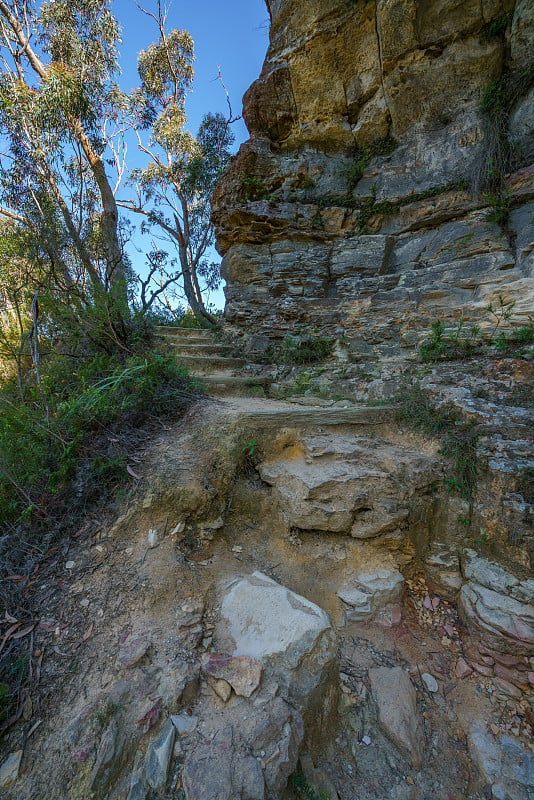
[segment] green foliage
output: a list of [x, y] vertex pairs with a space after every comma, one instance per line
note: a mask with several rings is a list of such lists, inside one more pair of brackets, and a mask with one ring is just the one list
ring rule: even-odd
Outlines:
[[[515, 301], [509, 301], [503, 295], [499, 295], [496, 302], [492, 302], [487, 306], [486, 310], [493, 320], [493, 329], [487, 334], [483, 334], [478, 326], [467, 327], [462, 319], [457, 323], [455, 329], [447, 330], [443, 322], [439, 319], [432, 322], [430, 336], [420, 345], [420, 354], [423, 362], [435, 362], [445, 360], [460, 360], [479, 352], [484, 348], [495, 348], [499, 353], [509, 355], [521, 348], [534, 343], [534, 324], [532, 320], [520, 326], [512, 326], [511, 322]], [[502, 330], [502, 326], [507, 326], [506, 332]]]
[[[191, 91], [194, 74], [194, 43], [190, 34], [184, 30], [173, 30], [164, 37], [161, 35], [157, 43], [140, 52], [138, 58], [138, 71], [142, 84], [142, 88], [147, 98], [158, 101], [164, 106], [171, 107], [175, 106], [183, 112], [183, 100], [187, 91]], [[177, 87], [180, 93], [174, 92]]]
[[[209, 263], [204, 257], [214, 239], [211, 217], [211, 203], [213, 192], [230, 159], [230, 150], [235, 138], [230, 127], [232, 120], [219, 113], [205, 115], [195, 137], [187, 129], [186, 99], [193, 86], [194, 44], [189, 32], [181, 30], [165, 31], [166, 12], [159, 4], [155, 19], [159, 29], [158, 41], [139, 54], [138, 67], [141, 84], [129, 97], [135, 128], [142, 143], [140, 148], [148, 157], [148, 164], [143, 169], [131, 171], [131, 182], [137, 185], [137, 199], [122, 204], [143, 216], [142, 229], [149, 230], [156, 227], [177, 253], [180, 270], [170, 275], [165, 273], [166, 282], [176, 291], [180, 284], [192, 310], [198, 317], [214, 323], [213, 317], [202, 301], [202, 290], [216, 288], [221, 281], [217, 262]], [[153, 270], [156, 282], [160, 277], [159, 263], [155, 263]], [[250, 193], [257, 193], [257, 187], [251, 184]], [[150, 132], [144, 140], [144, 131]]]
[[508, 121], [510, 113], [516, 104], [530, 89], [534, 84], [534, 64], [520, 69], [505, 69], [501, 76], [489, 84], [480, 103], [480, 109], [484, 115], [484, 132], [485, 150], [473, 179], [475, 191], [487, 191], [498, 197], [504, 193], [503, 183], [505, 175], [518, 166], [521, 154], [515, 151], [508, 138]]
[[308, 175], [303, 175], [298, 178], [297, 188], [305, 190], [311, 189], [315, 187], [316, 185], [315, 181]]
[[265, 357], [267, 361], [271, 363], [291, 365], [302, 365], [320, 362], [328, 358], [332, 354], [335, 340], [327, 338], [314, 336], [288, 336], [279, 344], [271, 343], [266, 351]]
[[452, 491], [459, 494], [471, 504], [477, 491], [477, 479], [481, 466], [477, 451], [479, 433], [476, 427], [463, 421], [459, 413], [452, 404], [437, 407], [432, 404], [430, 395], [415, 384], [407, 384], [392, 400], [396, 407], [395, 416], [398, 421], [430, 434], [438, 436], [441, 442], [441, 453], [451, 462], [451, 470], [445, 480], [447, 491]]
[[[516, 353], [518, 349], [523, 348], [528, 345], [534, 344], [534, 323], [531, 321], [524, 325], [514, 328], [506, 334], [501, 332], [497, 337], [493, 339], [492, 343], [501, 354], [506, 355], [512, 355]], [[524, 400], [528, 400], [527, 396]]]
[[526, 503], [534, 504], [534, 467], [524, 467], [518, 472], [517, 490], [523, 497]]
[[311, 785], [307, 782], [303, 773], [297, 772], [292, 777], [291, 781], [292, 787], [298, 798], [302, 798], [302, 800], [330, 800], [330, 795], [325, 792], [319, 792]]
[[369, 164], [374, 157], [385, 156], [393, 152], [397, 146], [397, 142], [393, 138], [388, 136], [388, 137], [376, 139], [373, 143], [359, 150], [350, 166], [347, 181], [347, 190], [348, 194], [352, 194], [357, 184], [362, 177]]
[[534, 83], [534, 64], [520, 69], [512, 70], [508, 71], [490, 83], [485, 92], [480, 105], [481, 111], [495, 114], [508, 114], [517, 102], [527, 93]]
[[[139, 441], [139, 430], [153, 419], [171, 419], [184, 410], [195, 396], [195, 387], [172, 357], [156, 354], [149, 356], [131, 356], [124, 361], [116, 357], [97, 355], [75, 369], [68, 359], [57, 358], [46, 363], [42, 376], [42, 391], [49, 412], [44, 414], [42, 396], [35, 386], [25, 385], [22, 403], [13, 385], [8, 383], [0, 394], [0, 485], [5, 501], [0, 508], [0, 524], [14, 524], [22, 518], [31, 526], [52, 525], [64, 514], [71, 516], [98, 497], [102, 499], [128, 480], [126, 466], [130, 445]], [[73, 493], [73, 480], [78, 486]]]
[[264, 179], [252, 174], [243, 176], [241, 198], [243, 202], [260, 200], [269, 198], [270, 192]]
[[[254, 476], [256, 473], [256, 468], [263, 458], [262, 449], [257, 438], [256, 437], [248, 439], [248, 434], [245, 435], [246, 440], [241, 447], [241, 458], [240, 460], [242, 472], [247, 476]], [[242, 442], [243, 438], [239, 440]]]
[[482, 42], [487, 42], [495, 38], [502, 37], [506, 32], [509, 22], [509, 18], [507, 14], [503, 12], [493, 20], [485, 24], [481, 29], [480, 34], [480, 38]]
[[258, 443], [256, 437], [250, 440], [243, 446], [242, 451], [248, 458], [253, 457], [257, 449]]
[[495, 192], [490, 192], [485, 195], [486, 200], [491, 209], [487, 216], [488, 220], [498, 225], [502, 228], [506, 228], [508, 224], [512, 199], [510, 194], [504, 190], [499, 190]]
[[325, 226], [320, 209], [331, 207], [340, 207], [350, 209], [356, 212], [356, 226], [358, 234], [369, 234], [369, 222], [373, 217], [381, 215], [395, 215], [399, 213], [401, 208], [412, 203], [438, 196], [449, 191], [462, 191], [466, 189], [466, 182], [462, 179], [443, 184], [421, 192], [414, 192], [394, 202], [386, 200], [376, 201], [376, 186], [372, 187], [370, 197], [362, 199], [355, 198], [350, 191], [343, 195], [336, 195], [330, 194], [309, 199], [318, 207], [312, 219], [313, 226], [317, 228]]
[[420, 352], [423, 362], [431, 362], [443, 360], [453, 360], [462, 359], [472, 354], [480, 346], [482, 339], [480, 329], [476, 326], [467, 329], [462, 318], [453, 331], [446, 333], [444, 323], [438, 319], [433, 322], [431, 328], [431, 336], [420, 345]]

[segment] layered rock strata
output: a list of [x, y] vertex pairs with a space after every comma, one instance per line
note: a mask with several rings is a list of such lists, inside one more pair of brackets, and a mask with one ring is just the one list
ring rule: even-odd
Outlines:
[[488, 0], [458, 4], [453, 0], [420, 3], [415, 0], [309, 0], [268, 0], [271, 22], [270, 45], [260, 77], [244, 97], [244, 115], [250, 134], [220, 185], [214, 201], [214, 218], [227, 286], [226, 321], [256, 349], [301, 328], [332, 336], [343, 336], [353, 358], [410, 355], [437, 317], [454, 327], [459, 321], [489, 323], [488, 305], [501, 295], [514, 304], [512, 321], [523, 323], [532, 311], [534, 271], [534, 65], [534, 12], [528, 0]]

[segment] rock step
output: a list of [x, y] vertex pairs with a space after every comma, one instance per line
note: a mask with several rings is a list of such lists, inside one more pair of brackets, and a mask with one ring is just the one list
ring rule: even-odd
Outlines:
[[[302, 406], [282, 401], [256, 401], [253, 408], [247, 407], [247, 399], [227, 401], [229, 410], [243, 421], [248, 426], [253, 426], [259, 430], [285, 427], [312, 428], [316, 426], [336, 427], [341, 426], [363, 426], [381, 425], [391, 420], [394, 406], [352, 406], [347, 408], [314, 406]], [[245, 378], [249, 383], [255, 380], [252, 378]], [[233, 380], [242, 380], [240, 377]], [[258, 383], [252, 385], [260, 385], [258, 378]]]
[[236, 350], [230, 345], [214, 344], [195, 342], [169, 341], [169, 344], [178, 356], [227, 356], [232, 354]]
[[180, 364], [193, 372], [198, 377], [212, 373], [218, 370], [226, 370], [239, 369], [245, 365], [245, 359], [221, 356], [208, 356], [180, 355], [177, 357]]
[[215, 344], [209, 337], [191, 336], [186, 337], [169, 335], [163, 334], [165, 335], [160, 335], [160, 339], [168, 345], [173, 347], [180, 346], [199, 346]]
[[209, 342], [212, 340], [213, 334], [210, 330], [198, 328], [182, 328], [170, 326], [156, 326], [156, 332], [160, 335], [166, 338], [175, 339], [181, 338], [189, 340], [198, 339], [204, 342]]
[[234, 396], [243, 397], [252, 396], [256, 397], [261, 396], [265, 396], [265, 381], [260, 378], [249, 377], [236, 375], [230, 373], [200, 374], [193, 371], [192, 376], [197, 378], [204, 388], [207, 394], [215, 396]]

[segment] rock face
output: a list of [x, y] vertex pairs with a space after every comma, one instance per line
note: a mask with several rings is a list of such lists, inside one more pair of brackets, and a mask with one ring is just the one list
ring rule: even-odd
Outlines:
[[[244, 115], [250, 134], [220, 185], [214, 201], [214, 219], [227, 287], [226, 321], [242, 336], [279, 338], [296, 325], [335, 337], [343, 333], [351, 355], [360, 358], [409, 354], [438, 317], [455, 326], [458, 319], [489, 323], [488, 304], [501, 293], [514, 302], [514, 321], [525, 320], [532, 310], [534, 254], [534, 156], [532, 42], [534, 35], [534, 10], [528, 0], [490, 0], [486, 2], [387, 0], [352, 2], [345, 0], [268, 0], [271, 22], [270, 45], [261, 75], [244, 96]], [[514, 149], [513, 158], [496, 166], [494, 147], [498, 120], [494, 100], [498, 80], [509, 86], [521, 72], [517, 92], [503, 102], [509, 125], [502, 126], [499, 147]], [[481, 192], [493, 181], [510, 214], [498, 215]]]
[[534, 581], [530, 579], [520, 580], [498, 564], [467, 549], [462, 560], [462, 569], [465, 580], [460, 593], [459, 610], [469, 630], [471, 655], [475, 668], [480, 672], [482, 668], [486, 677], [492, 677], [496, 688], [504, 695], [518, 699], [523, 692], [530, 695], [532, 691], [532, 682], [529, 677], [530, 659], [534, 650]]
[[406, 528], [409, 516], [439, 474], [436, 461], [419, 452], [384, 441], [353, 436], [331, 435], [302, 437], [300, 454], [292, 444], [274, 460], [261, 464], [259, 469], [262, 479], [273, 486], [279, 503], [290, 527], [306, 530], [328, 531], [348, 534], [357, 539], [368, 539]]

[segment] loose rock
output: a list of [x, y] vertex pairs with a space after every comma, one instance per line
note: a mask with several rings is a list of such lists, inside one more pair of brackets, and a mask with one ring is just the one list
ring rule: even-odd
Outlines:
[[369, 670], [372, 693], [378, 708], [380, 726], [384, 733], [409, 759], [411, 766], [418, 769], [422, 760], [422, 752], [421, 748], [422, 736], [419, 714], [417, 709], [415, 689], [405, 671], [400, 667], [389, 668], [385, 667], [379, 667]]
[[18, 750], [18, 751], [11, 753], [0, 768], [0, 788], [7, 788], [13, 784], [16, 780], [18, 778], [20, 766], [23, 754], [23, 750]]
[[433, 676], [428, 673], [422, 673], [421, 676], [427, 690], [432, 693], [438, 692], [439, 688], [438, 684], [436, 680]]
[[155, 790], [162, 788], [166, 783], [176, 732], [173, 722], [169, 719], [164, 725], [162, 729], [154, 741], [150, 745], [145, 758], [145, 774], [148, 785]]
[[248, 656], [229, 657], [218, 656], [214, 654], [204, 654], [202, 661], [202, 668], [205, 673], [216, 679], [222, 679], [230, 684], [238, 696], [249, 697], [257, 689], [260, 683], [262, 670], [261, 663], [255, 659]]

